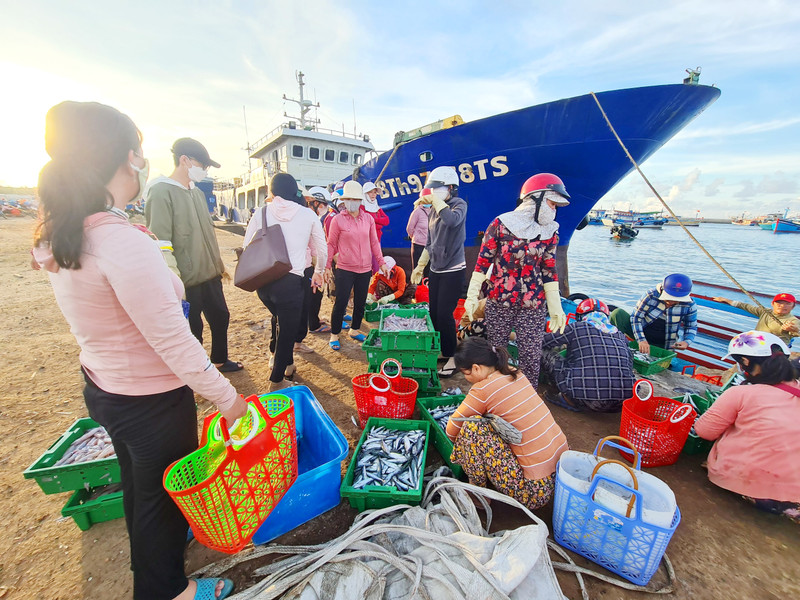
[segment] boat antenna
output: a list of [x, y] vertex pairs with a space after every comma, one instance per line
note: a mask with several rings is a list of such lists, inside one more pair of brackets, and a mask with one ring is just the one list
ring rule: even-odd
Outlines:
[[[753, 301], [755, 305], [764, 308], [758, 300], [735, 279], [705, 248], [692, 234], [670, 207], [663, 199], [643, 172], [637, 162], [633, 157], [617, 133], [598, 98], [594, 92], [590, 92], [604, 118], [606, 123], [632, 164], [639, 173], [645, 182], [656, 197], [690, 238], [723, 273], [748, 297]], [[777, 321], [779, 320], [772, 313], [772, 311], [765, 309], [767, 314], [771, 315]]]
[[318, 119], [306, 118], [307, 113], [313, 108], [319, 108], [319, 104], [312, 103], [311, 101], [304, 98], [304, 93], [303, 88], [305, 84], [303, 80], [304, 74], [298, 71], [295, 75], [299, 85], [299, 100], [291, 98], [287, 98], [284, 93], [283, 100], [293, 102], [299, 105], [300, 113], [300, 118], [291, 116], [284, 112], [284, 116], [294, 120], [299, 121], [301, 129], [307, 129], [307, 124], [309, 130], [314, 130], [319, 122]]
[[353, 97], [352, 102], [353, 109], [354, 125], [354, 130], [353, 128], [354, 137], [357, 137], [356, 113], [355, 106], [355, 101]]
[[250, 156], [252, 152], [249, 142], [249, 136], [246, 117], [246, 108], [243, 104], [243, 110], [244, 122], [246, 137], [246, 142], [248, 171], [252, 170], [251, 164], [251, 160]]

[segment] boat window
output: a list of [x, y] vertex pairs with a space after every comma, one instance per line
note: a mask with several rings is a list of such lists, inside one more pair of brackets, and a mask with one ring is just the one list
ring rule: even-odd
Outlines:
[[349, 152], [344, 151], [340, 151], [339, 154], [339, 162], [345, 164], [349, 163]]
[[433, 160], [433, 156], [432, 152], [428, 151], [427, 151], [420, 153], [419, 158], [421, 162], [428, 162], [432, 160]]
[[326, 149], [324, 155], [324, 160], [327, 162], [334, 162], [335, 160], [335, 151], [331, 149]]
[[353, 164], [356, 165], [360, 165], [362, 162], [362, 155], [358, 153], [354, 153], [353, 158]]
[[308, 156], [309, 160], [320, 160], [320, 148], [311, 146], [309, 148], [309, 154]]
[[292, 157], [297, 158], [303, 158], [304, 156], [304, 147], [301, 145], [293, 145], [292, 148]]

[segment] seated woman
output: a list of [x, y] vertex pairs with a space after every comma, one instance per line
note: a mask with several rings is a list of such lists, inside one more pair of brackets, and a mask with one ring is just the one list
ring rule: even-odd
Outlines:
[[378, 302], [381, 305], [389, 303], [406, 304], [411, 304], [414, 300], [416, 286], [412, 284], [407, 285], [405, 272], [401, 267], [397, 266], [394, 258], [387, 256], [384, 259], [386, 266], [389, 271], [388, 275], [378, 272], [373, 275], [368, 291], [367, 302], [372, 303]]
[[800, 451], [800, 371], [789, 359], [789, 350], [777, 336], [766, 332], [750, 331], [734, 336], [729, 345], [729, 356], [736, 360], [747, 382], [726, 390], [695, 424], [695, 432], [702, 438], [716, 441], [709, 455], [708, 470], [710, 482], [740, 495], [760, 509], [785, 516], [800, 524], [800, 469], [797, 462]]
[[[493, 348], [487, 340], [479, 337], [472, 337], [459, 344], [454, 355], [455, 364], [473, 386], [462, 403], [448, 421], [446, 434], [455, 443], [451, 459], [462, 466], [471, 484], [486, 487], [488, 481], [499, 491], [513, 498], [530, 509], [537, 509], [547, 504], [553, 496], [556, 465], [561, 454], [569, 448], [566, 438], [549, 411], [524, 374], [508, 366], [508, 354], [504, 348]], [[507, 444], [486, 420], [457, 420], [461, 418], [480, 416], [489, 413], [501, 417], [523, 434], [519, 444]]]
[[[622, 402], [630, 396], [635, 380], [632, 355], [625, 335], [609, 322], [607, 305], [600, 300], [591, 298], [583, 301], [576, 308], [577, 321], [568, 324], [563, 333], [545, 333], [543, 340], [543, 349], [547, 350], [542, 357], [542, 374], [549, 377], [558, 390], [557, 394], [544, 393], [545, 400], [572, 410], [587, 410], [599, 412], [617, 412], [621, 410]], [[555, 350], [566, 344], [567, 356], [562, 358]]]

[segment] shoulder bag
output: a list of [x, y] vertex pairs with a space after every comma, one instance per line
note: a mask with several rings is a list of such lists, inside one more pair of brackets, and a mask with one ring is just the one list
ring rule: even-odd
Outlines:
[[282, 231], [279, 225], [268, 226], [267, 222], [268, 206], [264, 206], [262, 212], [262, 226], [240, 256], [234, 275], [234, 286], [247, 291], [254, 291], [281, 278], [290, 272], [292, 267]]

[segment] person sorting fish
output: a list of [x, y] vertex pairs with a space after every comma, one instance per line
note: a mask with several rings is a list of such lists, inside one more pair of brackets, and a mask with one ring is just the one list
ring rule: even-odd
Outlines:
[[414, 293], [417, 287], [412, 284], [406, 286], [406, 275], [402, 268], [396, 265], [395, 259], [387, 255], [384, 259], [388, 271], [388, 275], [381, 272], [376, 273], [372, 278], [368, 291], [367, 302], [372, 303], [376, 302], [380, 305], [384, 305], [388, 303], [407, 304], [411, 304], [414, 300]]
[[745, 383], [732, 387], [720, 395], [714, 403], [694, 424], [695, 433], [702, 438], [715, 441], [708, 458], [708, 479], [716, 485], [740, 495], [761, 510], [785, 516], [800, 524], [800, 469], [797, 465], [800, 448], [800, 371], [789, 359], [789, 350], [781, 339], [771, 333], [749, 330], [734, 337], [729, 344], [727, 357], [734, 359], [745, 378]]
[[[607, 305], [599, 299], [590, 298], [581, 302], [576, 309], [577, 320], [568, 324], [563, 333], [551, 332], [543, 336], [542, 372], [557, 386], [558, 394], [543, 394], [546, 400], [572, 410], [586, 410], [598, 412], [617, 412], [621, 410], [622, 402], [629, 397], [635, 381], [632, 356], [625, 335], [609, 322]], [[562, 357], [555, 349], [566, 345], [566, 357]]]
[[664, 349], [687, 349], [697, 334], [697, 308], [691, 297], [692, 281], [686, 274], [675, 273], [667, 276], [655, 287], [647, 291], [640, 299], [633, 313], [629, 315], [624, 309], [618, 308], [611, 313], [610, 318], [611, 323], [628, 336], [638, 342], [640, 353], [649, 354], [651, 344]]
[[714, 297], [713, 301], [727, 304], [755, 315], [759, 319], [754, 330], [768, 332], [778, 337], [788, 345], [794, 337], [800, 336], [800, 320], [791, 313], [796, 305], [796, 298], [790, 293], [779, 293], [773, 298], [771, 311], [761, 306], [733, 300], [721, 297]]
[[[553, 496], [556, 465], [562, 453], [569, 449], [566, 437], [525, 375], [507, 364], [509, 357], [506, 349], [493, 347], [487, 340], [479, 337], [471, 337], [459, 344], [454, 357], [457, 367], [473, 386], [447, 423], [446, 434], [454, 444], [451, 460], [461, 465], [471, 484], [486, 487], [489, 482], [499, 491], [513, 498], [530, 509], [537, 509], [548, 503]], [[498, 428], [504, 432], [501, 436], [491, 423], [497, 416], [506, 423], [498, 423]], [[488, 414], [495, 415], [491, 420], [474, 418]]]

